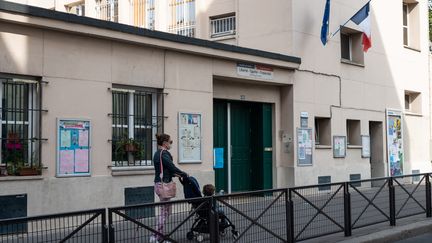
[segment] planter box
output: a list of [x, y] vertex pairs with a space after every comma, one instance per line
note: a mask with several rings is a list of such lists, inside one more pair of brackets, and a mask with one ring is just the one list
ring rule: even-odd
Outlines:
[[125, 149], [126, 152], [135, 152], [137, 151], [137, 147], [133, 144], [126, 144], [124, 149]]
[[31, 168], [23, 168], [19, 170], [19, 175], [22, 176], [31, 176], [40, 175], [40, 173], [37, 169]]

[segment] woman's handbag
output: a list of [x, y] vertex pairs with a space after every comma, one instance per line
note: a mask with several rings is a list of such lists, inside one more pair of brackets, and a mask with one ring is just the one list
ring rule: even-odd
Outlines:
[[173, 181], [172, 181], [168, 183], [163, 182], [163, 163], [162, 154], [164, 150], [161, 150], [160, 155], [160, 168], [161, 174], [160, 172], [160, 177], [162, 181], [160, 183], [156, 183], [155, 187], [156, 194], [162, 199], [167, 199], [174, 198], [176, 195], [176, 183]]

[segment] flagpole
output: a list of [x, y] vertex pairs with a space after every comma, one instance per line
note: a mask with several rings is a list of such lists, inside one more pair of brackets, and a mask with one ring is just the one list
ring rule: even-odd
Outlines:
[[351, 22], [351, 18], [361, 11], [363, 8], [365, 6], [371, 2], [371, 0], [370, 0], [365, 4], [364, 4], [362, 8], [355, 13], [352, 17], [337, 29], [337, 31], [330, 37], [332, 38], [340, 31], [342, 27], [344, 27], [350, 20]]

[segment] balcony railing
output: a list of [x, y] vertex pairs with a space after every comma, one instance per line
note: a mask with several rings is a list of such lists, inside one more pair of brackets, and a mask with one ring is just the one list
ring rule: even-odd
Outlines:
[[236, 17], [234, 16], [226, 16], [228, 17], [223, 17], [219, 18], [211, 19], [211, 36], [212, 38], [235, 34], [236, 28]]
[[99, 0], [101, 1], [97, 1], [96, 12], [96, 17], [99, 19], [107, 21], [118, 22], [118, 0]]

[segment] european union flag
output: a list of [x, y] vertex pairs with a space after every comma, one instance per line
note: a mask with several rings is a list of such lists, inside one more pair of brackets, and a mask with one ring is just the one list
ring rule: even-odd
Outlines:
[[330, 0], [326, 0], [326, 3], [324, 13], [322, 26], [321, 31], [321, 40], [323, 44], [323, 45], [327, 45], [326, 44], [328, 40], [329, 21], [330, 15]]

